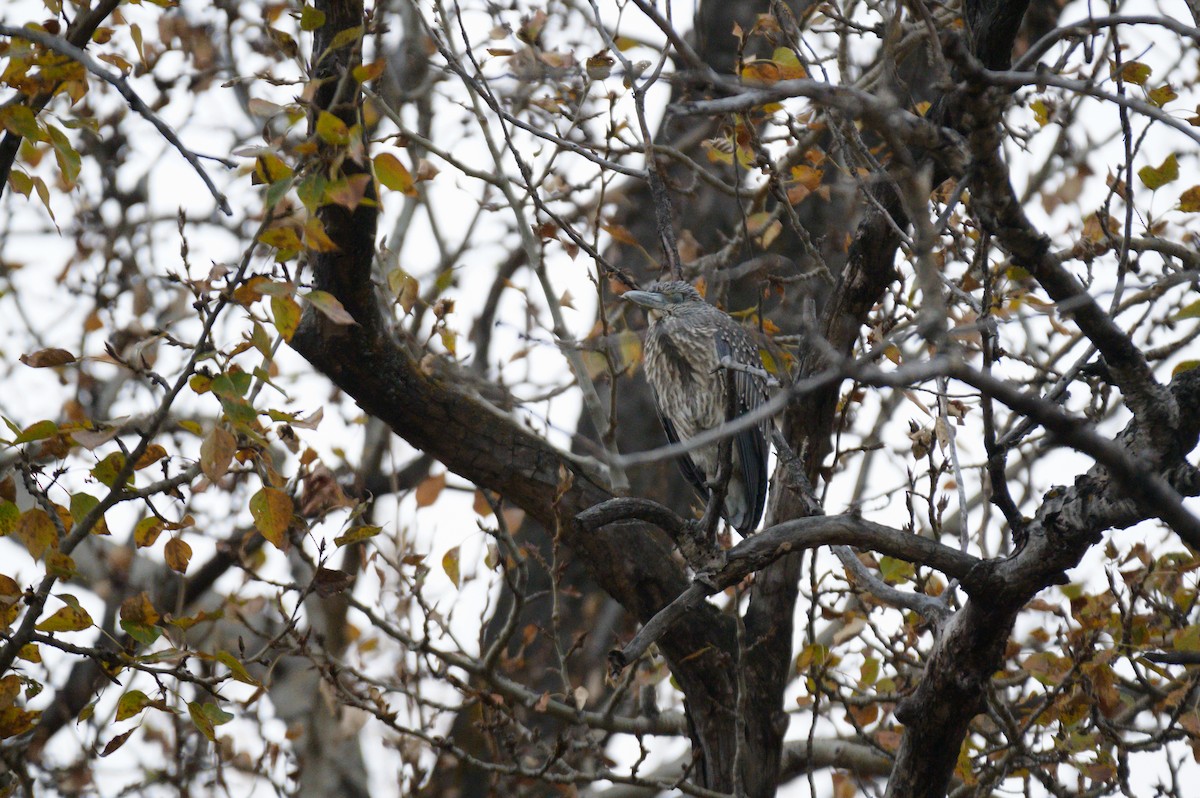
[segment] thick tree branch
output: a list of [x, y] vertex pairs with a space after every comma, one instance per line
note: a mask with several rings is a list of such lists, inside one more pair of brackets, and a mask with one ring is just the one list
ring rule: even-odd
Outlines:
[[[681, 618], [702, 604], [705, 598], [740, 583], [749, 575], [762, 570], [790, 554], [823, 545], [848, 546], [869, 550], [939, 570], [951, 577], [970, 583], [972, 570], [981, 562], [973, 556], [923, 537], [871, 522], [856, 515], [801, 517], [776, 525], [742, 541], [725, 553], [724, 564], [714, 571], [699, 574], [687, 590], [643, 626], [635, 638], [621, 650], [609, 655], [614, 671], [619, 671], [634, 661]], [[617, 522], [622, 517], [661, 517], [676, 531], [680, 530], [677, 519], [666, 517], [665, 509], [623, 504], [629, 500], [615, 500], [580, 513], [577, 521], [587, 529], [597, 529], [600, 524]]]

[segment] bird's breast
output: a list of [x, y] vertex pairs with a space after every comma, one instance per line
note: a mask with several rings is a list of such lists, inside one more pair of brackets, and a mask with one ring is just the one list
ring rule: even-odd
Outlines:
[[645, 365], [648, 378], [657, 396], [661, 409], [672, 421], [681, 437], [688, 438], [701, 431], [719, 426], [724, 418], [724, 384], [723, 373], [717, 359], [714, 337], [705, 331], [675, 331], [668, 322], [660, 322], [648, 336], [645, 355]]

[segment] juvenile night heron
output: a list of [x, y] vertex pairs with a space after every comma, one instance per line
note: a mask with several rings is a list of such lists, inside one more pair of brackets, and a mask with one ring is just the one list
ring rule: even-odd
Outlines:
[[[706, 303], [694, 287], [683, 281], [658, 282], [647, 289], [626, 291], [622, 297], [649, 310], [650, 326], [644, 351], [644, 364], [664, 431], [671, 442], [686, 441], [700, 433], [721, 426], [726, 420], [727, 397], [726, 380], [732, 377], [738, 417], [766, 402], [765, 381], [761, 375], [763, 367], [757, 347], [743, 327], [722, 311]], [[762, 514], [766, 497], [769, 418], [736, 434], [732, 442], [732, 471], [721, 516], [743, 536], [754, 529]], [[681, 455], [678, 462], [685, 477], [703, 497], [708, 497], [719, 468], [719, 444], [713, 443]], [[722, 359], [758, 370], [759, 374], [727, 369], [721, 365]]]

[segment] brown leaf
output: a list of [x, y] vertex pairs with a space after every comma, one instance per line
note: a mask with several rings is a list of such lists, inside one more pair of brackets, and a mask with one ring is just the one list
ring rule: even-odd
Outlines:
[[167, 541], [164, 551], [165, 562], [173, 570], [180, 573], [185, 573], [192, 555], [192, 549], [182, 538], [174, 537]]
[[141, 470], [168, 456], [166, 449], [161, 445], [156, 443], [149, 445], [144, 453], [135, 463], [134, 470]]
[[65, 349], [57, 348], [47, 348], [19, 357], [20, 362], [32, 368], [43, 368], [59, 366], [76, 362], [75, 356]]
[[319, 567], [313, 579], [314, 588], [320, 597], [328, 597], [343, 592], [350, 587], [353, 581], [351, 575], [343, 571]]
[[485, 496], [481, 491], [477, 489], [474, 494], [473, 509], [478, 515], [485, 517], [493, 514], [493, 510], [491, 505], [487, 500]]
[[348, 499], [338, 483], [333, 473], [326, 466], [318, 464], [314, 469], [303, 476], [299, 512], [302, 517], [309, 518], [319, 517], [334, 509], [353, 506], [353, 502]]
[[221, 425], [216, 425], [202, 443], [200, 451], [201, 456], [200, 461], [201, 470], [209, 481], [215, 484], [226, 474], [230, 466], [237, 447], [237, 442], [235, 436]]
[[437, 475], [431, 476], [422, 481], [416, 490], [416, 502], [418, 508], [429, 506], [435, 502], [446, 485], [446, 476], [444, 472]]

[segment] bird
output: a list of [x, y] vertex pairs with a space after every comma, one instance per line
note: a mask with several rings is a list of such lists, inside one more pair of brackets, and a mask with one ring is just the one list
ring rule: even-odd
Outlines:
[[[734, 418], [748, 413], [767, 401], [765, 373], [757, 346], [743, 326], [718, 308], [707, 303], [692, 284], [677, 280], [654, 283], [645, 290], [627, 290], [621, 297], [647, 310], [650, 324], [644, 349], [644, 366], [663, 430], [671, 444], [687, 440], [726, 423], [727, 398], [726, 381], [732, 377], [736, 403]], [[756, 527], [762, 515], [766, 499], [769, 417], [735, 434], [731, 446], [732, 468], [721, 516], [744, 537]], [[719, 468], [719, 443], [694, 448], [677, 459], [684, 475], [702, 497], [708, 498]], [[720, 364], [725, 360], [747, 368], [730, 370]]]

